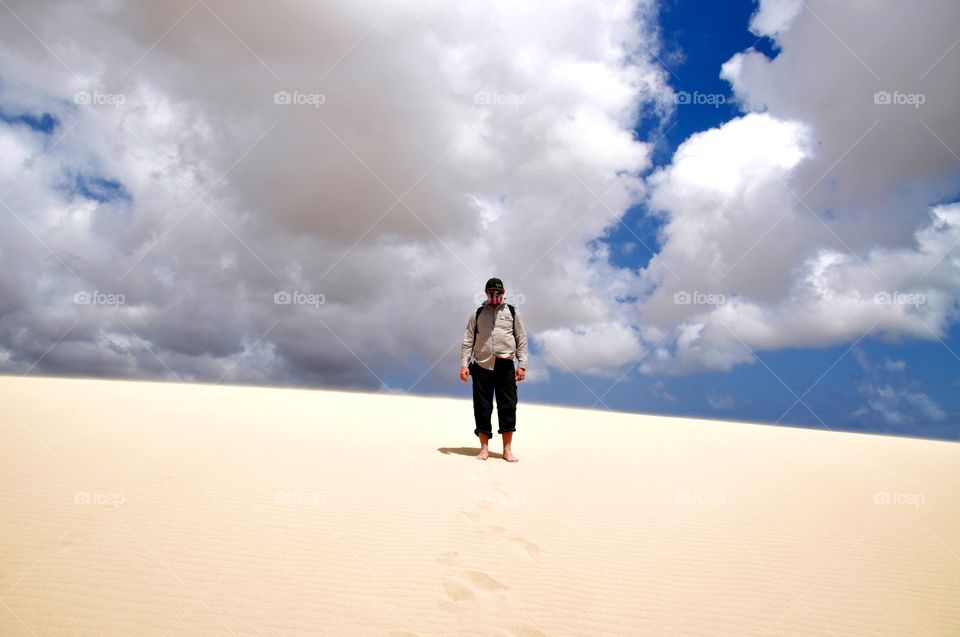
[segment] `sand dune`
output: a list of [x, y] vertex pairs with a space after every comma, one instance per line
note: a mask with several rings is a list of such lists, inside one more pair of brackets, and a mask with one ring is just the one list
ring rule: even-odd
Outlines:
[[960, 443], [547, 407], [520, 402], [515, 449], [521, 462], [477, 461], [470, 400], [248, 387], [2, 376], [0, 385], [0, 635], [959, 635], [960, 626]]

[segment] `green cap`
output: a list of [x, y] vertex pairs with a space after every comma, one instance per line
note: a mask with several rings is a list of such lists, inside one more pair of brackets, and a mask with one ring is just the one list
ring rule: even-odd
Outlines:
[[503, 291], [504, 287], [502, 282], [500, 278], [493, 277], [487, 281], [485, 286], [485, 290], [498, 290]]

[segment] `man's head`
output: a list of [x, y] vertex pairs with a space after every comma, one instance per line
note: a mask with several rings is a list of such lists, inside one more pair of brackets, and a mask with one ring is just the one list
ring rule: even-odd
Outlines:
[[505, 294], [503, 283], [499, 278], [493, 277], [486, 282], [485, 289], [487, 300], [492, 306], [497, 306], [503, 301]]

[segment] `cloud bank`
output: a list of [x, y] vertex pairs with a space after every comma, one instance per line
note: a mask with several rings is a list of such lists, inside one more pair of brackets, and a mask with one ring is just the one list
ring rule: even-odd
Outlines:
[[[640, 113], [653, 113], [665, 128], [676, 114], [667, 71], [659, 64], [655, 2], [449, 3], [262, 3], [215, 0], [131, 4], [34, 1], [7, 2], [0, 38], [0, 364], [7, 371], [385, 388], [389, 377], [451, 376], [462, 331], [486, 277], [501, 275], [532, 332], [531, 381], [546, 379], [548, 369], [617, 378], [634, 366], [643, 374], [725, 370], [753, 360], [755, 351], [854, 343], [867, 335], [893, 339], [936, 339], [956, 320], [960, 292], [957, 93], [956, 3], [761, 2], [750, 24], [754, 34], [772, 37], [780, 50], [773, 60], [752, 49], [736, 54], [721, 68], [745, 114], [683, 141], [668, 165], [653, 169], [650, 142], [633, 133]], [[600, 242], [631, 206], [642, 203], [662, 220], [657, 254], [640, 270], [612, 266]]]
[[[647, 48], [657, 40], [652, 3], [494, 3], [488, 6], [438, 2], [305, 4], [205, 1], [151, 3], [10, 2], [2, 33], [0, 104], [13, 123], [0, 127], [4, 214], [0, 260], [0, 360], [6, 370], [379, 387], [389, 374], [450, 373], [464, 326], [487, 277], [500, 274], [537, 333], [578, 322], [619, 326], [629, 318], [608, 299], [635, 284], [636, 275], [610, 267], [587, 246], [645, 194], [640, 173], [650, 167], [650, 146], [631, 131], [642, 108], [668, 115], [671, 92]], [[52, 116], [53, 130], [40, 130], [23, 117]]]
[[953, 87], [959, 65], [952, 26], [960, 17], [956, 3], [806, 3], [762, 2], [750, 25], [756, 34], [773, 37], [780, 50], [773, 60], [753, 49], [735, 55], [721, 68], [746, 114], [719, 127], [693, 135], [679, 147], [670, 164], [650, 175], [650, 206], [662, 216], [662, 248], [642, 273], [649, 294], [637, 304], [643, 323], [657, 339], [640, 369], [672, 373], [701, 370], [724, 370], [753, 359], [755, 352], [793, 347], [819, 347], [856, 341], [867, 335], [890, 339], [936, 339], [956, 320], [960, 283], [960, 208], [957, 204], [960, 132], [952, 123], [960, 109], [960, 96]]

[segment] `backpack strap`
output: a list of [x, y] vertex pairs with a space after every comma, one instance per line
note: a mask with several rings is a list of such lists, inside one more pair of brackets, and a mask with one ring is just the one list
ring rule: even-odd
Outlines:
[[482, 304], [476, 311], [475, 316], [474, 339], [474, 346], [475, 348], [475, 343], [478, 332], [478, 325], [479, 317], [482, 311], [484, 306]]
[[471, 359], [475, 360], [476, 340], [478, 333], [478, 325], [479, 317], [482, 311], [484, 306], [482, 305], [476, 310], [475, 317], [475, 323], [473, 335], [473, 347], [471, 351]]
[[[513, 305], [508, 304], [509, 309], [513, 320], [513, 334], [515, 341], [515, 345], [517, 345], [516, 334], [516, 313], [515, 309]], [[516, 358], [516, 355], [513, 357]]]

